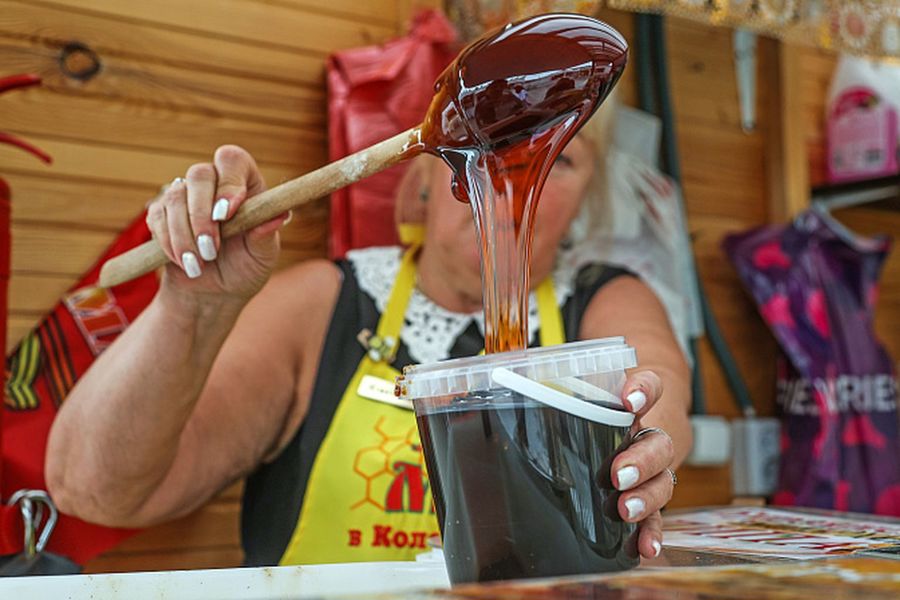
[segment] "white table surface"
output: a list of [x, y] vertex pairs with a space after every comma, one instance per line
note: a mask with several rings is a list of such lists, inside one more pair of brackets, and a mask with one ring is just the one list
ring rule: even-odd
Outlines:
[[109, 599], [140, 600], [246, 600], [302, 599], [397, 592], [450, 587], [443, 562], [428, 561], [424, 562], [393, 562], [180, 571], [0, 578], [0, 598], [24, 598], [64, 600], [105, 600]]

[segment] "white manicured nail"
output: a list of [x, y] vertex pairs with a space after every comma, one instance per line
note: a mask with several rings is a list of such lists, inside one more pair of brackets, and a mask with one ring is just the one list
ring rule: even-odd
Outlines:
[[626, 398], [630, 403], [632, 407], [633, 412], [639, 412], [643, 407], [646, 403], [647, 399], [643, 391], [637, 390], [630, 393]]
[[197, 242], [200, 255], [205, 261], [212, 261], [216, 259], [217, 253], [214, 241], [211, 235], [203, 234], [197, 237]]
[[661, 545], [659, 541], [655, 540], [653, 540], [651, 545], [652, 545], [654, 552], [654, 557], [658, 557], [660, 555], [661, 549]]
[[293, 211], [289, 209], [287, 218], [283, 221], [282, 226], [285, 226], [289, 224], [293, 219]]
[[179, 185], [185, 183], [185, 179], [182, 177], [175, 177], [170, 184], [172, 186]]
[[212, 220], [217, 221], [223, 221], [227, 216], [229, 208], [229, 200], [225, 198], [219, 198], [214, 205], [212, 213]]
[[640, 497], [632, 497], [624, 502], [628, 515], [628, 519], [633, 520], [640, 516], [645, 510], [645, 503]]
[[637, 482], [639, 478], [639, 470], [634, 466], [626, 466], [617, 471], [618, 488], [621, 492], [632, 488]]
[[189, 251], [182, 254], [182, 262], [184, 270], [188, 277], [193, 279], [199, 277], [201, 274], [201, 268], [197, 258], [194, 253]]

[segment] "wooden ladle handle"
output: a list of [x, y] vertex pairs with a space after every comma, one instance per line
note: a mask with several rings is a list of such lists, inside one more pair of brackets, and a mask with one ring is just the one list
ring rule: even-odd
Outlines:
[[[414, 127], [390, 138], [304, 175], [276, 186], [245, 201], [233, 217], [223, 225], [222, 233], [225, 239], [268, 221], [285, 212], [379, 172], [420, 152], [420, 127]], [[162, 266], [169, 260], [155, 239], [151, 240], [107, 261], [100, 270], [99, 284], [104, 287], [110, 287], [127, 282]]]

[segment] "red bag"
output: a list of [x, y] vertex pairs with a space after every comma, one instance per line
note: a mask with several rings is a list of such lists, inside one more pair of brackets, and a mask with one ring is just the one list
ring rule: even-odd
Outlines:
[[[456, 36], [451, 24], [440, 12], [431, 10], [420, 13], [414, 20], [409, 34], [386, 44], [342, 51], [330, 56], [327, 67], [327, 78], [329, 97], [329, 120], [330, 160], [336, 160], [392, 136], [421, 122], [432, 98], [434, 81], [455, 56], [454, 40]], [[371, 246], [396, 244], [398, 240], [394, 219], [394, 198], [396, 187], [407, 166], [401, 164], [334, 193], [331, 198], [331, 256], [340, 259], [350, 249]]]
[[[5, 349], [7, 326], [7, 294], [10, 272], [10, 190], [6, 181], [0, 178], [0, 348], [5, 356]], [[42, 82], [39, 76], [32, 74], [19, 74], [0, 78], [0, 94], [9, 91], [38, 85]], [[20, 148], [30, 153], [46, 163], [52, 162], [50, 157], [46, 153], [25, 141], [8, 133], [0, 132], [0, 144], [9, 144]]]
[[[4, 501], [21, 489], [45, 489], [44, 466], [46, 443], [50, 427], [60, 405], [79, 378], [99, 355], [149, 303], [158, 290], [158, 282], [154, 272], [111, 289], [95, 287], [101, 266], [106, 260], [146, 241], [151, 237], [143, 214], [130, 224], [92, 268], [39, 324], [7, 357], [7, 382], [2, 418], [2, 478], [0, 482], [0, 496]], [[46, 549], [82, 564], [133, 534], [135, 530], [115, 529], [89, 524], [62, 513]], [[0, 555], [21, 552], [23, 544], [22, 527], [18, 507], [3, 506], [0, 510]]]

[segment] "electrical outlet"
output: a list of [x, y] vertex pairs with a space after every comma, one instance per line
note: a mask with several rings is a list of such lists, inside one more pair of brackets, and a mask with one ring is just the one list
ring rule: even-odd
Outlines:
[[686, 459], [685, 464], [693, 466], [721, 466], [730, 462], [732, 441], [731, 429], [728, 422], [724, 417], [711, 415], [692, 415], [690, 419], [693, 435], [693, 446], [691, 452]]
[[732, 426], [734, 453], [732, 468], [732, 491], [735, 496], [768, 496], [773, 494], [777, 485], [780, 451], [780, 438], [781, 422], [775, 418], [757, 418], [734, 419]]

